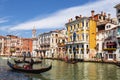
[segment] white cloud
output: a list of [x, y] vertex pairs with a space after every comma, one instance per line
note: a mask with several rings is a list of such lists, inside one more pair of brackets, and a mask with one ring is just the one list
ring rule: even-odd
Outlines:
[[4, 23], [9, 21], [6, 17], [2, 17], [1, 19], [0, 17], [0, 23]]
[[46, 29], [53, 28], [57, 28], [64, 27], [65, 23], [67, 23], [69, 18], [73, 18], [77, 15], [81, 15], [80, 14], [83, 16], [90, 16], [91, 14], [91, 10], [95, 10], [95, 13], [100, 13], [102, 11], [108, 13], [110, 13], [112, 17], [115, 17], [116, 11], [114, 7], [114, 6], [120, 2], [120, 0], [111, 0], [113, 1], [107, 0], [100, 0], [98, 1], [93, 3], [93, 2], [88, 3], [84, 5], [80, 6], [71, 7], [63, 10], [60, 10], [52, 14], [47, 17], [46, 17], [43, 19], [41, 19], [29, 21], [24, 22], [20, 24], [15, 25], [10, 28], [10, 30], [29, 30], [33, 28], [34, 25], [37, 29], [44, 29], [48, 28]]

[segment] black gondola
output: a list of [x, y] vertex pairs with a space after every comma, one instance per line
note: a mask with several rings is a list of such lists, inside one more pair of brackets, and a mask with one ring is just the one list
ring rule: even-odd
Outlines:
[[[16, 64], [21, 63], [30, 63], [30, 61], [25, 61], [15, 60], [14, 58], [14, 61]], [[34, 61], [33, 64], [43, 63], [42, 62], [42, 61]]]
[[24, 68], [19, 66], [15, 64], [10, 63], [9, 60], [7, 62], [8, 66], [14, 70], [23, 72], [28, 73], [32, 73], [37, 74], [42, 73], [48, 71], [52, 69], [52, 64], [48, 67], [37, 69], [24, 69]]

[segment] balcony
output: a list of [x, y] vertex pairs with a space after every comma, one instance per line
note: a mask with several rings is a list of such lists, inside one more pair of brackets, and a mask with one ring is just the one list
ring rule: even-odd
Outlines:
[[116, 51], [116, 48], [105, 48], [102, 50], [107, 51]]
[[64, 47], [66, 45], [63, 43], [58, 43], [58, 45], [57, 43], [58, 47]]
[[80, 41], [73, 41], [67, 42], [64, 44], [75, 44], [84, 43], [88, 43], [88, 41], [78, 40]]
[[116, 37], [119, 38], [120, 38], [120, 33], [117, 33]]

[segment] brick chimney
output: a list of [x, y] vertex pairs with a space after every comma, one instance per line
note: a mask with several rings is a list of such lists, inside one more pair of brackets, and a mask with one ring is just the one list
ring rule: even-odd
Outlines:
[[82, 18], [82, 15], [80, 15], [80, 18]]
[[108, 19], [110, 19], [111, 14], [108, 14]]
[[91, 13], [92, 19], [94, 19], [94, 12], [96, 11], [92, 10]]
[[103, 11], [101, 11], [101, 15], [103, 16]]
[[79, 16], [75, 16], [75, 17], [77, 21], [80, 17]]
[[104, 11], [104, 15], [106, 18], [106, 13]]

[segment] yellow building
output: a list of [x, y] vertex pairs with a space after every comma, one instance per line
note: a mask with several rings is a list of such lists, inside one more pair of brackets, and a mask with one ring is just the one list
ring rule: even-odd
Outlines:
[[[89, 17], [76, 16], [75, 18], [77, 19], [75, 20], [70, 19], [68, 23], [66, 23], [67, 32], [68, 38], [68, 42], [66, 44], [66, 52], [69, 59], [77, 59], [79, 60], [84, 59], [88, 59], [94, 57], [95, 55], [96, 39], [96, 21], [93, 19], [95, 18]], [[94, 11], [92, 11], [92, 16], [94, 15]]]

